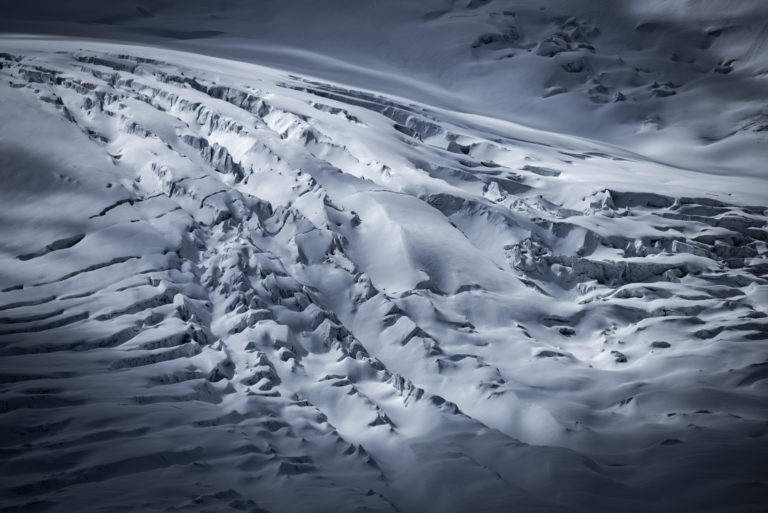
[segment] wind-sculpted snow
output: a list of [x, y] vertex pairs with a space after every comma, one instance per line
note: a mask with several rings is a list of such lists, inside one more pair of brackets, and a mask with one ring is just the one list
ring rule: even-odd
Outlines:
[[[0, 456], [3, 511], [600, 511], [759, 511], [765, 504], [768, 263], [768, 205], [763, 178], [723, 177], [667, 166], [612, 146], [436, 108], [250, 65], [149, 48], [7, 39], [0, 72], [1, 227], [0, 285]], [[535, 50], [545, 56], [588, 44], [589, 28], [575, 25], [569, 38], [553, 37]], [[477, 47], [514, 45], [515, 32], [479, 37]]]

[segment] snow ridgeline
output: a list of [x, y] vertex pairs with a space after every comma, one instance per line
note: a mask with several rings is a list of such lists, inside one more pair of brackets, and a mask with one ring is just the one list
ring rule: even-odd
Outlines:
[[155, 49], [72, 42], [10, 41], [0, 59], [3, 247], [0, 256], [0, 412], [3, 510], [84, 511], [100, 509], [290, 511], [627, 511], [666, 510], [757, 511], [766, 494], [760, 455], [765, 448], [767, 237], [764, 180], [713, 176], [670, 167], [610, 146], [425, 106], [253, 66]]

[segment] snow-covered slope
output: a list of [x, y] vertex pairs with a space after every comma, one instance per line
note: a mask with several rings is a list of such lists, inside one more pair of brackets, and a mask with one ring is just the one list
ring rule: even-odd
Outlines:
[[[587, 21], [562, 20], [563, 34], [536, 42], [482, 29], [459, 67], [436, 66], [424, 74], [456, 75], [453, 90], [414, 75], [411, 89], [398, 59], [372, 56], [379, 72], [364, 71], [353, 50], [341, 71], [303, 57], [275, 65], [283, 50], [250, 46], [269, 66], [153, 47], [56, 38], [7, 37], [0, 40], [0, 450], [0, 510], [5, 511], [583, 511], [762, 511], [766, 502], [768, 238], [764, 130], [757, 124], [705, 145], [691, 135], [705, 128], [700, 107], [716, 80], [741, 89], [722, 101], [728, 116], [711, 126], [719, 130], [759, 112], [760, 46], [739, 72], [709, 74], [678, 95], [654, 94], [668, 86], [637, 84], [635, 102], [595, 103], [589, 83], [556, 79], [568, 93], [531, 93], [542, 71], [590, 57]], [[474, 23], [499, 23], [494, 2], [473, 2], [406, 18], [439, 32], [468, 10]], [[475, 73], [506, 51], [519, 63], [500, 73], [530, 72], [510, 100]], [[651, 130], [627, 112], [678, 120]], [[605, 75], [606, 99], [619, 92], [619, 75]], [[317, 54], [334, 54], [334, 38], [318, 38]], [[206, 46], [206, 54], [226, 53], [233, 39]], [[581, 112], [589, 139], [577, 136]], [[569, 49], [545, 55], [561, 39]], [[524, 30], [540, 34], [533, 21]]]
[[448, 108], [454, 111], [478, 113], [542, 129], [597, 138], [657, 158], [702, 171], [763, 174], [754, 168], [765, 160], [768, 83], [768, 4], [763, 0], [423, 0], [363, 2], [356, 0], [229, 0], [212, 5], [209, 0], [79, 0], [75, 2], [28, 0], [4, 6], [0, 20], [0, 32], [57, 34], [139, 42], [257, 63]]

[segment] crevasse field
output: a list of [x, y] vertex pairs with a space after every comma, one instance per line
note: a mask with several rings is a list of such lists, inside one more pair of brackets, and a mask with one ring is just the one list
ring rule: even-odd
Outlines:
[[325, 1], [51, 1], [1, 2], [0, 37], [0, 512], [537, 512], [763, 512], [768, 508], [768, 3], [759, 0]]

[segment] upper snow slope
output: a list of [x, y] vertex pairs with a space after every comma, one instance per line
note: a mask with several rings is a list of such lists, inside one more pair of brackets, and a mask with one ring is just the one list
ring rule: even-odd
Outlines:
[[761, 174], [768, 119], [764, 100], [768, 94], [768, 4], [761, 0], [678, 0], [674, 2], [639, 0], [548, 0], [544, 2], [505, 0], [391, 0], [382, 2], [291, 0], [209, 2], [202, 0], [52, 2], [48, 0], [30, 0], [5, 6], [0, 31], [71, 35], [154, 44], [254, 62], [461, 111], [484, 114], [543, 129], [598, 138], [680, 165], [718, 172]]

